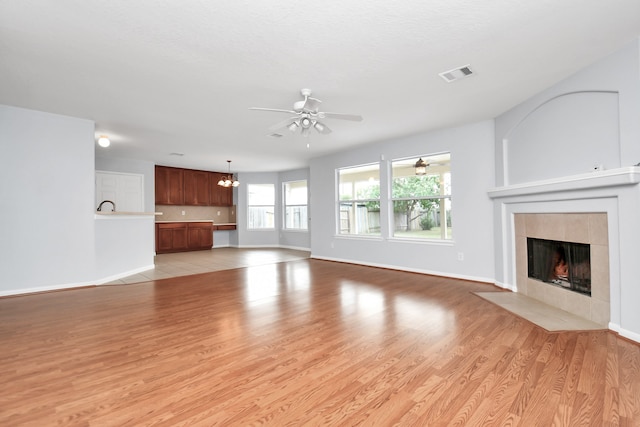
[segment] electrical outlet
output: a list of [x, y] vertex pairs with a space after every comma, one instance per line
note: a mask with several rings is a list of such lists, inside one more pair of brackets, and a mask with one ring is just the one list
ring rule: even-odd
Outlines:
[[187, 213], [183, 210], [181, 212], [182, 217], [183, 216]]
[[462, 252], [458, 252], [457, 255], [457, 260], [459, 261], [463, 261], [464, 259], [464, 253]]

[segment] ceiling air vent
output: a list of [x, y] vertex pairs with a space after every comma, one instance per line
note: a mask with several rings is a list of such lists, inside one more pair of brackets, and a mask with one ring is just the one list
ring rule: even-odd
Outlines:
[[444, 72], [438, 74], [448, 83], [473, 75], [473, 72], [468, 64], [464, 66]]

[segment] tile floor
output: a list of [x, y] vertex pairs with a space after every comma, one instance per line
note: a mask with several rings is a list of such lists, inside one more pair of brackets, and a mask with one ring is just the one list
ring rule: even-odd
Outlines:
[[110, 282], [109, 284], [128, 284], [215, 271], [252, 266], [299, 259], [308, 258], [310, 253], [305, 251], [275, 248], [217, 248], [210, 250], [155, 255], [155, 268], [147, 271]]
[[549, 331], [602, 330], [606, 328], [591, 321], [577, 316], [568, 312], [545, 304], [539, 301], [520, 293], [508, 292], [476, 292], [475, 294]]

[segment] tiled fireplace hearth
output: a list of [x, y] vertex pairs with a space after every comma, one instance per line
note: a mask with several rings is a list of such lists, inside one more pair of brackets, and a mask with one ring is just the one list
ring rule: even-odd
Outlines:
[[[606, 327], [610, 318], [609, 247], [607, 213], [516, 213], [514, 218], [515, 255], [516, 269], [516, 286], [518, 292]], [[589, 244], [591, 259], [591, 296], [580, 294], [565, 288], [528, 277], [527, 262], [527, 238], [531, 238]]]

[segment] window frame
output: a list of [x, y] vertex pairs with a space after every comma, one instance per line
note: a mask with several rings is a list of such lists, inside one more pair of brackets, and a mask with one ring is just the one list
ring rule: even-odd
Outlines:
[[[247, 230], [254, 231], [272, 231], [276, 229], [276, 218], [275, 220], [276, 212], [276, 199], [275, 184], [271, 183], [256, 183], [252, 184], [247, 184]], [[251, 227], [251, 214], [252, 208], [269, 208], [270, 206], [272, 209], [272, 227]], [[251, 204], [251, 194], [250, 187], [253, 186], [270, 186], [272, 189], [273, 204]], [[269, 214], [268, 210], [266, 213]]]
[[[282, 214], [282, 230], [290, 232], [308, 232], [309, 228], [308, 213], [308, 179], [301, 179], [297, 180], [286, 181], [282, 182], [282, 203], [283, 207]], [[304, 186], [306, 190], [306, 199], [304, 204], [287, 204], [287, 185], [290, 185], [292, 183], [299, 183], [304, 181]], [[304, 228], [296, 228], [287, 226], [287, 219], [288, 209], [289, 207], [297, 208], [304, 207], [305, 217], [304, 215], [304, 220], [299, 223], [304, 224]]]
[[[447, 227], [451, 222], [453, 192], [451, 183], [453, 174], [451, 168], [451, 151], [440, 152], [409, 156], [393, 159], [389, 161], [389, 177], [388, 181], [389, 189], [388, 205], [389, 219], [389, 239], [434, 244], [442, 243], [446, 244], [453, 243], [453, 229], [451, 226]], [[397, 177], [394, 173], [394, 164], [410, 160], [413, 164], [420, 158], [425, 159], [436, 158], [447, 155], [448, 169], [437, 174], [433, 173], [426, 175], [434, 175], [440, 177], [440, 193], [421, 196], [397, 197], [394, 194], [394, 182]], [[441, 225], [444, 222], [445, 226], [440, 228], [440, 237], [423, 237], [416, 235], [399, 235], [396, 222], [396, 214], [395, 210], [396, 202], [409, 201], [415, 200], [439, 200], [439, 219]], [[448, 174], [448, 179], [444, 176]]]
[[[346, 166], [335, 169], [336, 195], [335, 199], [336, 201], [335, 211], [336, 219], [336, 227], [335, 232], [337, 237], [351, 238], [378, 239], [382, 238], [381, 224], [377, 227], [379, 232], [369, 233], [359, 233], [343, 232], [343, 211], [342, 206], [348, 203], [351, 204], [351, 214], [348, 219], [351, 225], [351, 217], [356, 218], [355, 210], [357, 204], [378, 203], [378, 210], [380, 211], [382, 207], [382, 198], [380, 193], [381, 183], [381, 162], [372, 162], [363, 164]], [[364, 174], [367, 170], [370, 167], [372, 171], [376, 170], [378, 189], [378, 198], [358, 198], [355, 186], [355, 181], [353, 181], [353, 192], [350, 199], [341, 199], [341, 189], [343, 182], [341, 181], [342, 171], [353, 169], [361, 169]], [[348, 230], [353, 226], [349, 225]]]

